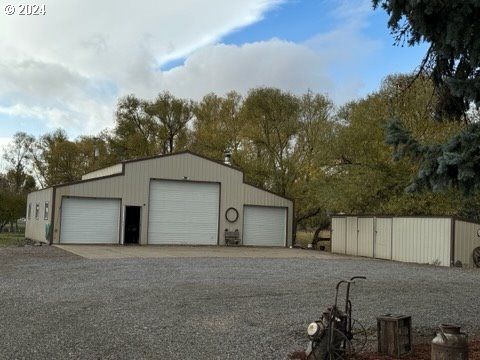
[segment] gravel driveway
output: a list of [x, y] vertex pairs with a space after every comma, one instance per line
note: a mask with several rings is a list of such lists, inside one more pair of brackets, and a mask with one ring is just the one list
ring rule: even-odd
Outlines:
[[480, 322], [480, 271], [405, 264], [367, 259], [339, 259], [332, 257], [323, 259], [195, 258], [119, 259], [88, 260], [54, 247], [0, 248], [0, 359], [221, 359], [282, 359], [293, 350], [301, 349], [306, 344], [305, 329], [333, 299], [335, 283], [340, 279], [360, 274], [368, 276], [368, 281], [355, 286], [352, 296], [357, 317], [369, 327], [375, 326], [375, 316], [384, 313], [403, 313], [412, 315], [415, 328], [428, 333], [440, 322], [460, 323], [470, 333], [478, 333]]

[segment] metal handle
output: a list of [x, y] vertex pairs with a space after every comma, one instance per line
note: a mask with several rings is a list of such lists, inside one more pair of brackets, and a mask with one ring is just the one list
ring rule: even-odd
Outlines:
[[361, 279], [365, 280], [367, 279], [366, 276], [355, 276], [353, 277], [349, 280], [353, 282], [353, 280], [357, 279]]
[[441, 326], [439, 328], [439, 333], [444, 341], [445, 342], [449, 341], [448, 340]]

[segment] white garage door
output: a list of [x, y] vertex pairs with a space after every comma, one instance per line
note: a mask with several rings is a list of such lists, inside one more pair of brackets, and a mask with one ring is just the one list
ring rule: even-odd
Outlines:
[[286, 225], [287, 213], [285, 208], [252, 206], [244, 206], [244, 227], [243, 244], [253, 246], [285, 246], [286, 242]]
[[149, 219], [148, 230], [148, 244], [179, 244], [202, 245], [217, 245], [218, 239], [219, 204], [219, 184], [211, 183], [199, 183], [184, 181], [173, 181], [153, 180], [150, 185]]
[[60, 242], [66, 244], [66, 243], [77, 244], [119, 244], [119, 238], [120, 200], [108, 199], [67, 198], [62, 199], [61, 216], [61, 233]]

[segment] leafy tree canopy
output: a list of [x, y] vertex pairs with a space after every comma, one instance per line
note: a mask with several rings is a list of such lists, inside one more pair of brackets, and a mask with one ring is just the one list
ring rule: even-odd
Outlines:
[[439, 100], [436, 108], [437, 112], [437, 119], [452, 118], [456, 120], [462, 118], [472, 102], [480, 107], [480, 40], [478, 35], [480, 31], [480, 0], [373, 0], [374, 8], [381, 7], [390, 15], [388, 25], [394, 36], [397, 44], [402, 44], [406, 42], [410, 47], [426, 41], [430, 46], [420, 68], [420, 72], [427, 71], [432, 77]]
[[[459, 189], [468, 195], [473, 196], [480, 186], [480, 174], [478, 109], [480, 105], [480, 22], [480, 0], [373, 0], [374, 8], [382, 7], [390, 16], [388, 25], [394, 35], [397, 44], [407, 43], [410, 47], [425, 41], [430, 45], [416, 77], [428, 76], [432, 81], [435, 96], [433, 110], [435, 120], [446, 120], [463, 121], [467, 126], [458, 133], [450, 134], [449, 138], [433, 143], [427, 143], [406, 128], [405, 119], [397, 114], [390, 114], [391, 121], [387, 128], [387, 143], [395, 147], [395, 158], [409, 157], [418, 165], [418, 170], [407, 190], [418, 191], [424, 189], [437, 191], [452, 188]], [[427, 105], [426, 114], [430, 112]]]

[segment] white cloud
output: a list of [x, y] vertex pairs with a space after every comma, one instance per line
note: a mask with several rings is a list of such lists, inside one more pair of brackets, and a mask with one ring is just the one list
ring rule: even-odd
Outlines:
[[[46, 0], [47, 15], [37, 17], [3, 16], [0, 25], [0, 114], [35, 119], [48, 128], [63, 127], [73, 136], [83, 133], [95, 133], [112, 124], [115, 105], [118, 97], [130, 93], [146, 98], [153, 98], [159, 91], [168, 90], [179, 96], [198, 98], [209, 92], [224, 93], [233, 89], [244, 93], [250, 88], [257, 86], [274, 86], [299, 93], [309, 90], [330, 93], [336, 102], [341, 103], [357, 95], [362, 84], [357, 65], [375, 49], [376, 44], [361, 34], [367, 12], [366, 0], [362, 0], [362, 5], [354, 8], [342, 0], [335, 14], [341, 19], [339, 27], [318, 35], [303, 43], [294, 43], [277, 39], [244, 44], [240, 46], [217, 43], [222, 36], [236, 29], [260, 20], [268, 10], [288, 0], [241, 0], [236, 1], [214, 0], [186, 0], [178, 1], [138, 0], [134, 2], [120, 2], [113, 0]], [[186, 57], [185, 64], [165, 72], [158, 70], [160, 65], [178, 57]]]
[[[0, 23], [0, 51], [2, 58], [0, 65], [0, 106], [16, 109], [20, 106], [31, 107], [33, 114], [42, 109], [51, 109], [38, 118], [43, 123], [47, 117], [48, 126], [62, 126], [75, 132], [95, 132], [112, 122], [113, 109], [117, 95], [132, 92], [142, 96], [151, 95], [151, 91], [158, 92], [160, 83], [154, 81], [156, 68], [163, 63], [174, 58], [185, 56], [199, 48], [215, 42], [226, 33], [260, 20], [266, 11], [283, 2], [283, 0], [248, 0], [236, 1], [214, 0], [205, 1], [191, 0], [176, 1], [140, 0], [133, 2], [119, 2], [115, 0], [45, 0], [47, 12], [45, 16], [2, 16]], [[10, 3], [23, 3], [19, 0], [14, 0]]]
[[184, 66], [178, 67], [162, 74], [160, 80], [163, 86], [179, 96], [190, 96], [197, 99], [203, 96], [206, 92], [211, 91], [222, 94], [234, 89], [245, 94], [251, 87], [270, 86], [282, 88], [298, 93], [311, 89], [323, 92], [328, 91], [332, 86], [331, 81], [321, 72], [325, 65], [321, 57], [306, 46], [274, 39], [269, 41], [252, 43], [240, 46], [219, 44], [203, 48], [192, 54], [186, 61]]
[[352, 7], [350, 2], [343, 0], [338, 2], [336, 10], [331, 15], [341, 20], [340, 25], [327, 32], [321, 33], [302, 43], [294, 43], [277, 39], [245, 44], [241, 46], [218, 44], [207, 46], [196, 51], [188, 57], [184, 65], [158, 75], [155, 81], [160, 83], [162, 88], [168, 89], [178, 96], [198, 98], [211, 91], [222, 94], [234, 89], [245, 94], [251, 87], [264, 86], [274, 86], [300, 94], [310, 90], [321, 93], [326, 93], [338, 104], [342, 104], [358, 96], [363, 86], [361, 75], [361, 68], [373, 52], [378, 49], [379, 43], [363, 35], [362, 30], [367, 24], [366, 19], [372, 8], [369, 0], [358, 1], [358, 7]]

